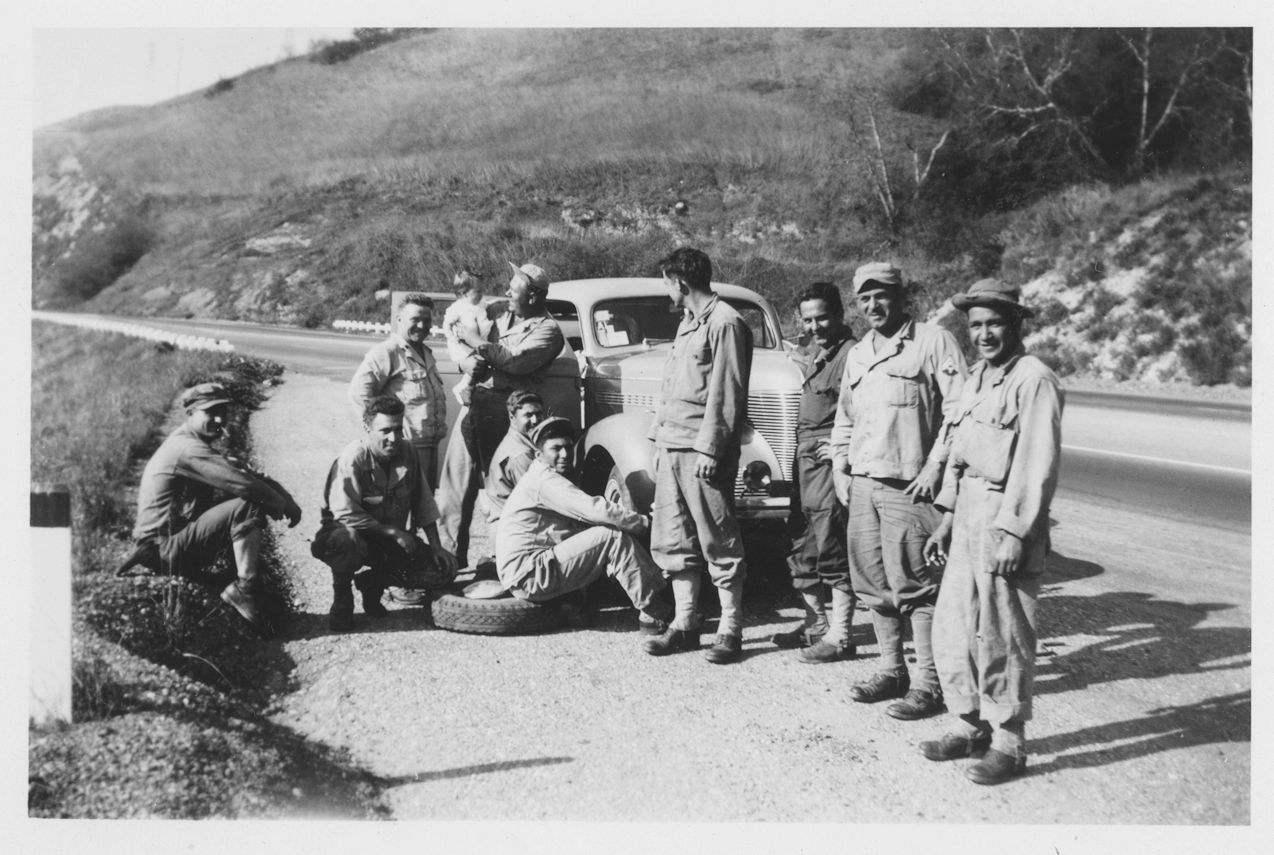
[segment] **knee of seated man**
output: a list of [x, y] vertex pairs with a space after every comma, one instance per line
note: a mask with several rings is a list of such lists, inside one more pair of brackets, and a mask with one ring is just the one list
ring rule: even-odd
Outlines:
[[355, 531], [338, 523], [330, 521], [324, 523], [311, 544], [311, 554], [335, 568], [352, 566], [356, 568], [365, 564], [368, 556], [368, 546], [362, 537]]

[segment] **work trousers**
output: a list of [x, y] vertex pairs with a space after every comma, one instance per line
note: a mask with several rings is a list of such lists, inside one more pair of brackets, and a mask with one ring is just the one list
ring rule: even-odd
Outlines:
[[259, 506], [236, 497], [217, 504], [198, 516], [176, 533], [157, 542], [161, 564], [161, 571], [191, 578], [215, 562], [221, 552], [235, 541], [265, 527], [265, 515]]
[[454, 553], [460, 566], [468, 565], [468, 549], [476, 502], [482, 483], [474, 464], [474, 458], [467, 444], [463, 427], [468, 418], [468, 407], [461, 410], [460, 423], [462, 430], [455, 431], [447, 441], [439, 487], [435, 497], [440, 516], [437, 524], [444, 546]]
[[533, 572], [518, 583], [511, 591], [516, 596], [534, 602], [542, 602], [585, 587], [605, 575], [614, 578], [624, 590], [635, 607], [642, 610], [647, 608], [655, 594], [666, 585], [661, 572], [648, 551], [629, 533], [604, 526], [594, 526], [570, 537], [555, 546], [531, 557]]
[[850, 574], [853, 590], [868, 607], [883, 614], [908, 616], [917, 607], [932, 606], [936, 601], [941, 580], [941, 571], [928, 565], [923, 555], [924, 544], [941, 519], [940, 513], [929, 503], [914, 503], [903, 493], [908, 482], [855, 475], [851, 480], [847, 530]]
[[847, 546], [847, 513], [836, 498], [830, 461], [820, 459], [811, 447], [807, 449], [798, 443], [798, 454], [793, 465], [800, 503], [794, 503], [789, 521], [791, 545], [787, 560], [794, 588], [799, 591], [808, 590], [822, 583], [834, 589], [851, 592]]
[[[323, 522], [311, 545], [311, 553], [329, 566], [335, 583], [340, 584], [355, 581], [360, 590], [382, 590], [389, 585], [416, 589], [438, 589], [448, 586], [454, 577], [437, 565], [429, 548], [420, 537], [413, 535], [416, 547], [408, 554], [392, 537], [353, 529], [331, 520]], [[369, 569], [362, 573], [357, 572], [365, 566]]]
[[699, 478], [694, 471], [699, 454], [693, 450], [657, 448], [655, 459], [655, 489], [652, 508], [651, 551], [655, 561], [666, 575], [683, 572], [700, 572], [706, 568], [713, 583], [719, 588], [733, 589], [742, 585], [746, 575], [746, 565], [741, 534], [734, 510], [734, 488], [738, 460], [726, 464], [719, 462], [716, 475], [711, 479]]
[[980, 478], [965, 477], [961, 480], [946, 571], [934, 618], [934, 645], [938, 674], [948, 709], [959, 716], [977, 711], [982, 719], [996, 725], [1027, 722], [1032, 716], [1032, 696], [1037, 639], [1036, 608], [1042, 575], [1045, 569], [1046, 536], [1029, 536], [1023, 543], [1023, 555], [1017, 572], [1008, 577], [990, 574], [991, 560], [996, 547], [989, 526], [998, 513], [1003, 496]]

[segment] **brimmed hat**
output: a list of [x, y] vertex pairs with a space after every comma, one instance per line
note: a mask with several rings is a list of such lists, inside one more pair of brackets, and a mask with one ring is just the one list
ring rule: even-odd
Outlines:
[[986, 278], [973, 283], [965, 293], [955, 295], [950, 299], [956, 308], [966, 312], [973, 307], [985, 307], [1005, 310], [1024, 318], [1032, 318], [1034, 313], [1020, 303], [1020, 290], [993, 278]]
[[550, 283], [549, 278], [543, 269], [536, 265], [528, 263], [517, 267], [511, 262], [507, 262], [515, 275], [527, 279], [528, 285], [547, 293]]
[[231, 403], [232, 401], [223, 385], [219, 383], [209, 382], [190, 387], [183, 393], [181, 402], [184, 409], [206, 409], [219, 404]]
[[574, 441], [576, 437], [576, 430], [570, 421], [561, 417], [551, 417], [546, 419], [533, 429], [530, 437], [533, 444], [538, 447], [549, 439], [565, 437]]
[[900, 269], [887, 262], [872, 262], [861, 266], [856, 270], [853, 279], [853, 292], [858, 295], [866, 284], [874, 282], [880, 285], [902, 287], [904, 283]]

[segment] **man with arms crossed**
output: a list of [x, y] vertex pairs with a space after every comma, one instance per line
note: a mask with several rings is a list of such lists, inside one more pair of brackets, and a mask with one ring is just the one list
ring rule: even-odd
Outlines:
[[[946, 457], [945, 429], [956, 406], [966, 371], [965, 360], [953, 336], [942, 328], [914, 321], [905, 310], [902, 273], [890, 263], [871, 263], [858, 268], [853, 279], [854, 294], [871, 330], [848, 351], [831, 440], [838, 497], [848, 506], [849, 567], [854, 591], [870, 608], [881, 655], [877, 674], [851, 687], [850, 698], [864, 704], [900, 698], [885, 711], [897, 719], [919, 719], [941, 711], [942, 697], [933, 661], [932, 622], [941, 573], [926, 563], [923, 545], [940, 520], [932, 504]], [[911, 620], [918, 673], [913, 685], [903, 658], [903, 621]]]
[[712, 266], [707, 254], [684, 246], [662, 260], [660, 266], [674, 306], [685, 311], [669, 356], [658, 407], [648, 436], [655, 444], [655, 488], [651, 534], [652, 554], [673, 585], [675, 618], [663, 634], [646, 642], [645, 651], [654, 656], [698, 649], [702, 619], [696, 609], [703, 573], [707, 571], [719, 594], [721, 609], [717, 638], [705, 657], [714, 664], [735, 663], [741, 656], [742, 593], [746, 567], [740, 530], [734, 511], [734, 490], [740, 450], [740, 436], [746, 417], [748, 383], [752, 349], [752, 333], [738, 313], [711, 290]]
[[926, 554], [936, 561], [947, 558], [946, 573], [933, 622], [937, 667], [949, 711], [955, 716], [952, 730], [938, 740], [920, 743], [923, 756], [936, 761], [958, 759], [986, 752], [965, 774], [977, 784], [998, 784], [1022, 773], [1026, 763], [1024, 727], [1032, 715], [1032, 696], [1036, 643], [1036, 607], [1049, 541], [1049, 508], [1057, 483], [1060, 457], [1063, 398], [1055, 373], [1022, 347], [1022, 321], [1033, 314], [1019, 303], [1017, 289], [987, 278], [952, 299], [955, 306], [967, 313], [969, 336], [980, 357], [966, 382], [953, 430], [948, 472], [936, 504], [944, 513], [942, 523], [926, 543]]

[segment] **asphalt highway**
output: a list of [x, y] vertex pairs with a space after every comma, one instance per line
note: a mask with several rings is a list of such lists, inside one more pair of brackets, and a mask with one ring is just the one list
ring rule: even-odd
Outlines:
[[[1168, 519], [1182, 520], [1225, 531], [1248, 534], [1251, 528], [1251, 410], [1246, 405], [1211, 401], [1193, 401], [1151, 396], [1068, 391], [1063, 424], [1064, 455], [1058, 495], [1116, 509], [1133, 509]], [[207, 320], [144, 319], [145, 323], [161, 329], [228, 340], [240, 351], [276, 360], [301, 373], [344, 381], [377, 336]], [[446, 368], [446, 354], [440, 347], [434, 351]]]

